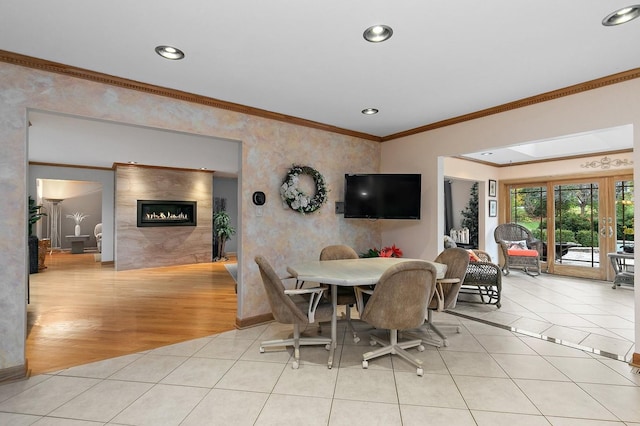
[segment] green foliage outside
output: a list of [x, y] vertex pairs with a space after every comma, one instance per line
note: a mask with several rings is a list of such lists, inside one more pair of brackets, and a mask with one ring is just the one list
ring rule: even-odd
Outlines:
[[588, 230], [579, 230], [576, 235], [575, 241], [583, 246], [588, 247], [599, 247], [598, 232], [592, 232]]
[[[594, 184], [555, 185], [554, 194], [554, 209], [556, 213], [555, 222], [556, 226], [555, 237], [556, 242], [575, 242], [585, 247], [598, 247], [599, 212], [598, 207], [599, 188]], [[548, 241], [546, 212], [547, 198], [546, 186], [513, 188], [510, 192], [510, 203], [512, 221], [524, 226], [532, 231], [533, 235], [543, 241]], [[616, 234], [618, 240], [633, 241], [634, 232], [633, 227], [633, 182], [621, 182], [616, 182]]]

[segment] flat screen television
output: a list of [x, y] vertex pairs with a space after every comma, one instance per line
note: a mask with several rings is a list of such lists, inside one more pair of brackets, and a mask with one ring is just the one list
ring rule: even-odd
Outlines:
[[420, 219], [421, 195], [421, 174], [345, 174], [344, 218], [395, 219]]

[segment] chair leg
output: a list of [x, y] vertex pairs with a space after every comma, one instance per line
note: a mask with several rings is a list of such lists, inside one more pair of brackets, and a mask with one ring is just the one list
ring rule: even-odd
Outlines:
[[398, 330], [390, 330], [390, 342], [387, 342], [376, 336], [371, 335], [371, 340], [383, 346], [383, 347], [363, 354], [363, 360], [362, 365], [364, 369], [368, 368], [368, 360], [389, 354], [394, 355], [398, 355], [418, 368], [416, 371], [418, 376], [423, 376], [422, 360], [412, 356], [406, 349], [416, 347], [418, 347], [419, 352], [424, 350], [421, 339], [416, 339], [408, 341], [398, 342]]
[[299, 365], [300, 353], [299, 346], [300, 348], [300, 333], [299, 324], [295, 323], [297, 324], [294, 324], [294, 332], [293, 336], [294, 344], [294, 360], [292, 366], [293, 369], [298, 369]]
[[[442, 344], [446, 347], [448, 347], [449, 343], [446, 336], [441, 330], [437, 328], [433, 322], [433, 311], [432, 309], [428, 309], [428, 311], [427, 326], [437, 334], [442, 340]], [[456, 328], [456, 332], [460, 334], [460, 326], [456, 325], [450, 325]]]
[[292, 366], [293, 369], [299, 369], [300, 351], [300, 346], [319, 345], [325, 345], [326, 350], [329, 350], [332, 342], [331, 338], [325, 337], [301, 337], [300, 328], [299, 324], [294, 324], [294, 330], [292, 338], [286, 339], [275, 339], [261, 342], [260, 348], [259, 349], [260, 353], [264, 353], [266, 347], [282, 347], [293, 346], [294, 350], [294, 358]]
[[358, 343], [360, 340], [354, 327], [352, 322], [351, 315], [351, 305], [346, 305], [346, 318], [347, 326], [350, 330], [353, 335], [353, 339], [354, 343]]
[[[429, 329], [429, 325], [426, 321], [420, 329], [412, 331], [404, 331], [401, 333], [403, 337], [407, 338], [420, 339], [423, 344], [439, 348], [443, 346], [443, 342], [439, 340], [433, 339], [429, 337], [426, 337], [423, 333]], [[421, 332], [417, 331], [419, 330], [424, 330]]]

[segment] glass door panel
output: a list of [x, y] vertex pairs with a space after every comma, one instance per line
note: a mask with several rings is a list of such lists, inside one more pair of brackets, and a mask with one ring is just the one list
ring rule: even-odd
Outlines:
[[508, 222], [520, 224], [530, 230], [535, 237], [544, 242], [544, 251], [541, 260], [546, 262], [547, 234], [547, 188], [546, 184], [533, 184], [525, 186], [512, 186], [509, 188], [510, 196], [510, 209]]
[[616, 251], [625, 251], [632, 252], [634, 245], [634, 193], [634, 184], [632, 180], [627, 180], [615, 179], [615, 192], [616, 226]]
[[[513, 184], [508, 186], [510, 207], [505, 221], [521, 224], [531, 230], [534, 235], [544, 242], [544, 251], [541, 257], [547, 272], [563, 275], [606, 280], [613, 279], [613, 273], [607, 254], [611, 252], [632, 251], [634, 237], [633, 222], [633, 177], [629, 174], [624, 176], [606, 176], [587, 179], [573, 179], [551, 181], [539, 183]], [[551, 198], [546, 195], [553, 194]]]
[[[555, 184], [553, 188], [554, 196], [554, 223], [553, 242], [555, 250], [553, 271], [559, 273], [563, 273], [562, 266], [567, 266], [571, 268], [589, 268], [593, 271], [580, 271], [580, 276], [590, 276], [598, 279], [601, 275], [600, 268], [602, 259], [600, 255], [599, 212], [600, 188], [599, 182], [578, 183]], [[573, 275], [572, 269], [567, 268], [564, 272]]]

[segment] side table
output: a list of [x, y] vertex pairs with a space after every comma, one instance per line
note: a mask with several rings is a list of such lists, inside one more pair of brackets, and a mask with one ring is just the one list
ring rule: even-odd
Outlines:
[[64, 237], [71, 242], [71, 254], [77, 254], [84, 253], [84, 244], [89, 240], [90, 236], [88, 235], [82, 235], [78, 236], [72, 235], [68, 235]]

